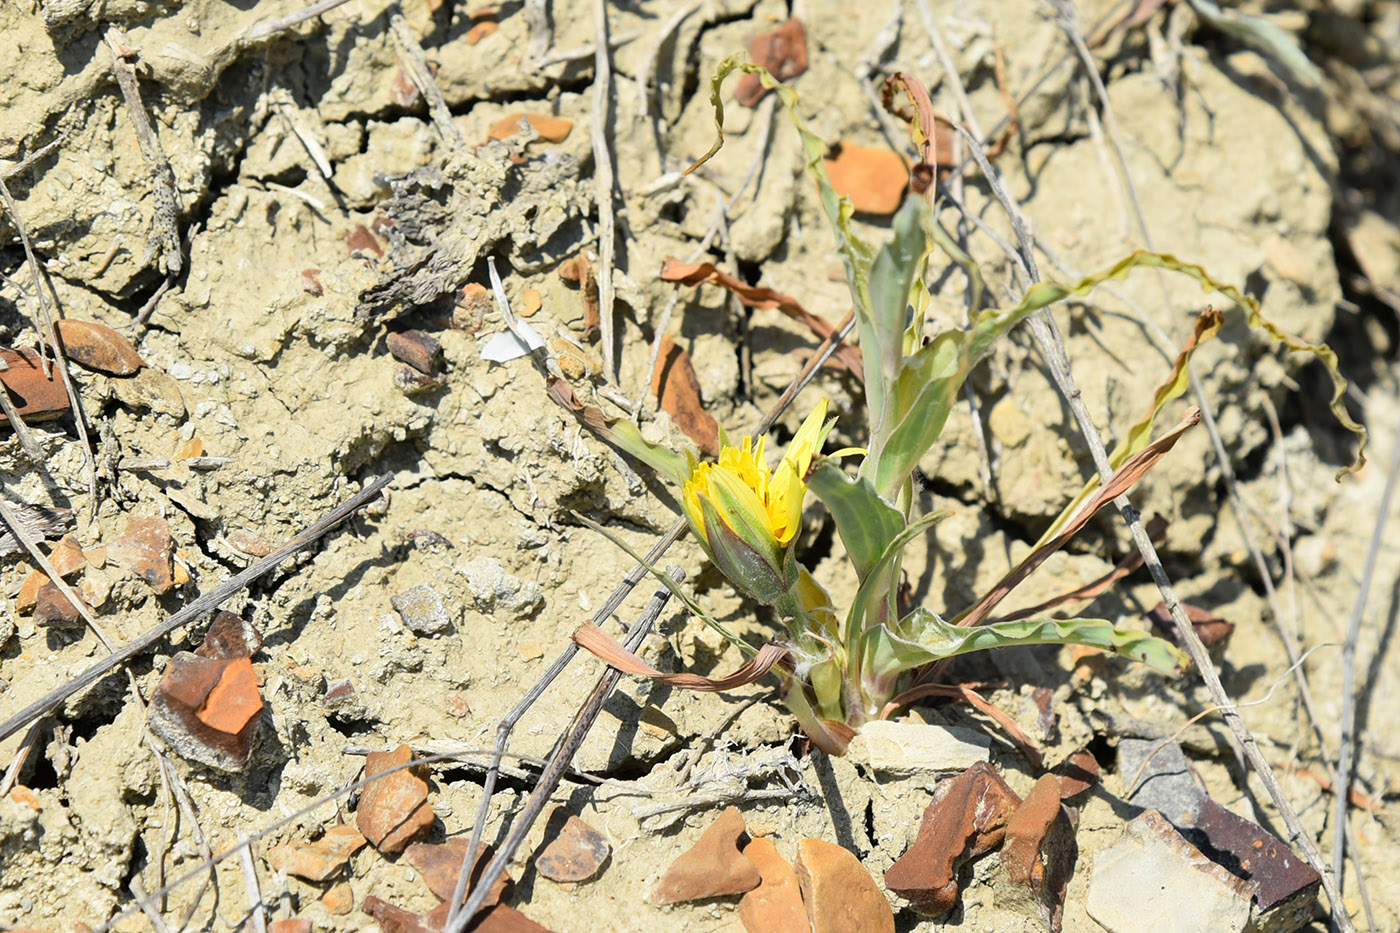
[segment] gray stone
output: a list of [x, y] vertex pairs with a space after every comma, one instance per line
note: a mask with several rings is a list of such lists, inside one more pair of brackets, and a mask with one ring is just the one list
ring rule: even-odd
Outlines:
[[1176, 743], [1140, 739], [1122, 738], [1118, 750], [1118, 773], [1126, 784], [1133, 783], [1126, 788], [1128, 801], [1140, 808], [1157, 810], [1179, 829], [1194, 823], [1208, 797], [1195, 781], [1182, 748]]
[[391, 603], [400, 616], [404, 624], [417, 635], [436, 635], [452, 629], [452, 619], [441, 596], [429, 585], [421, 584], [397, 595], [391, 597]]
[[1150, 809], [1128, 823], [1119, 841], [1094, 855], [1086, 906], [1088, 914], [1110, 933], [1239, 933], [1248, 928], [1254, 886], [1232, 875], [1185, 840], [1159, 812]]
[[477, 609], [485, 613], [492, 613], [500, 609], [515, 617], [523, 617], [531, 615], [543, 605], [544, 597], [540, 586], [532, 581], [524, 581], [506, 572], [502, 563], [498, 559], [488, 557], [467, 562], [456, 569], [466, 577], [468, 587], [475, 601]]

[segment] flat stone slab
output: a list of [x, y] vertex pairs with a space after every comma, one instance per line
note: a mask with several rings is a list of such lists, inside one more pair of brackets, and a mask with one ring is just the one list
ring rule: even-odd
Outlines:
[[881, 772], [896, 774], [963, 772], [978, 762], [989, 761], [990, 738], [972, 729], [910, 722], [872, 721], [864, 724], [848, 746], [847, 755], [854, 761]]
[[1195, 848], [1156, 810], [1148, 810], [1128, 823], [1119, 841], [1094, 855], [1086, 908], [1089, 915], [1110, 933], [1242, 933], [1249, 925], [1253, 886], [1229, 873]]

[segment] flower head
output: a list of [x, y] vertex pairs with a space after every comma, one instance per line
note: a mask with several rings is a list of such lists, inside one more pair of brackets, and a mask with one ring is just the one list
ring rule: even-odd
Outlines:
[[785, 560], [786, 550], [798, 532], [806, 489], [805, 476], [831, 428], [825, 423], [827, 404], [824, 399], [805, 420], [776, 469], [770, 472], [764, 459], [765, 438], [743, 437], [738, 447], [725, 443], [716, 462], [694, 464], [683, 489], [682, 503], [693, 532], [725, 576], [759, 600], [770, 603], [789, 591], [795, 582], [796, 569]]

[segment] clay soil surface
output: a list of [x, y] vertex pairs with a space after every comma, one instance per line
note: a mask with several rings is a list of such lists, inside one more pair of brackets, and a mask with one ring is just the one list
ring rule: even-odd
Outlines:
[[[119, 553], [142, 520], [161, 519], [170, 577], [155, 582], [95, 553], [72, 581], [114, 643], [127, 642], [265, 555], [376, 477], [394, 472], [388, 495], [224, 605], [263, 634], [252, 664], [264, 708], [246, 769], [212, 769], [151, 736], [133, 690], [149, 701], [176, 653], [202, 644], [206, 616], [0, 743], [0, 769], [26, 751], [0, 807], [0, 925], [67, 931], [79, 923], [145, 929], [133, 888], [152, 892], [257, 832], [250, 865], [229, 857], [152, 903], [170, 928], [229, 929], [247, 921], [251, 870], [272, 918], [308, 917], [319, 931], [369, 928], [367, 896], [420, 912], [438, 904], [408, 862], [366, 846], [324, 884], [277, 873], [268, 852], [353, 817], [353, 794], [284, 820], [359, 778], [367, 750], [460, 751], [430, 767], [431, 842], [468, 835], [481, 799], [482, 759], [498, 723], [633, 566], [625, 554], [577, 521], [581, 513], [646, 549], [679, 515], [674, 489], [600, 442], [552, 399], [530, 359], [490, 362], [487, 342], [506, 326], [483, 287], [493, 258], [511, 303], [546, 341], [579, 398], [677, 447], [690, 441], [650, 390], [658, 330], [689, 355], [703, 408], [734, 435], [754, 425], [796, 375], [819, 338], [778, 311], [744, 307], [719, 288], [662, 282], [666, 257], [712, 261], [747, 283], [776, 288], [835, 325], [851, 302], [794, 130], [773, 95], [745, 108], [726, 85], [725, 147], [699, 173], [680, 174], [715, 138], [708, 82], [718, 62], [795, 15], [805, 24], [808, 69], [791, 81], [812, 130], [829, 142], [912, 153], [904, 126], [877, 107], [881, 81], [899, 69], [924, 79], [941, 114], [960, 112], [935, 36], [986, 139], [1010, 135], [996, 163], [1040, 241], [1040, 275], [1068, 282], [1145, 247], [1171, 252], [1247, 290], [1283, 330], [1337, 347], [1353, 414], [1371, 428], [1370, 465], [1336, 483], [1356, 447], [1330, 416], [1322, 367], [1263, 339], [1234, 308], [1194, 364], [1230, 465], [1198, 427], [1132, 495], [1139, 510], [1169, 520], [1162, 558], [1183, 599], [1235, 623], [1219, 669], [1306, 828], [1331, 859], [1334, 797], [1319, 779], [1339, 752], [1345, 642], [1396, 441], [1400, 266], [1400, 6], [1359, 0], [1240, 6], [1268, 17], [1318, 66], [1316, 87], [1266, 49], [1202, 22], [1186, 2], [1168, 4], [1092, 49], [1111, 107], [1104, 106], [1048, 3], [889, 1], [661, 0], [607, 5], [611, 92], [597, 109], [594, 3], [352, 1], [287, 29], [259, 29], [304, 8], [303, 1], [25, 0], [0, 5], [0, 172], [13, 199], [0, 216], [0, 343], [33, 348], [44, 328], [16, 217], [31, 240], [51, 314], [105, 324], [129, 338], [145, 366], [133, 376], [73, 365], [97, 477], [70, 414], [32, 426], [40, 461], [0, 429], [4, 499], [73, 511], [76, 543]], [[659, 874], [730, 803], [788, 859], [806, 836], [843, 844], [879, 878], [912, 841], [937, 774], [884, 775], [807, 750], [769, 680], [716, 696], [626, 678], [555, 798], [607, 837], [612, 854], [593, 880], [559, 885], [534, 870], [542, 819], [512, 865], [515, 907], [552, 930], [741, 930], [735, 897], [659, 909], [646, 899]], [[923, 472], [922, 505], [954, 511], [906, 559], [911, 599], [956, 614], [1020, 558], [1093, 470], [1089, 452], [1029, 333], [1018, 329], [982, 363]], [[1211, 703], [1196, 675], [1173, 682], [1123, 661], [1028, 649], [961, 662], [951, 669], [1019, 723], [1052, 763], [1087, 744], [1105, 777], [1082, 811], [1063, 928], [1098, 930], [1085, 908], [1093, 854], [1120, 837], [1127, 775], [1114, 768], [1120, 738], [1166, 738]], [[1400, 841], [1392, 811], [1400, 779], [1397, 535], [1383, 536], [1356, 642], [1355, 846], [1344, 898], [1359, 927], [1368, 923], [1356, 881], [1364, 876], [1376, 930], [1400, 930]], [[1110, 445], [1144, 412], [1208, 297], [1192, 282], [1145, 271], [1054, 311], [1087, 406]], [[9, 716], [108, 653], [85, 626], [43, 625], [18, 597], [34, 561], [14, 552], [0, 566], [0, 716]], [[528, 794], [533, 756], [547, 755], [602, 668], [579, 657], [518, 725], [484, 838], [496, 843]], [[1012, 295], [1011, 226], [975, 165], [950, 184], [969, 212], [940, 215], [980, 264], [996, 305]], [[1205, 789], [1231, 810], [1285, 833], [1258, 780], [1243, 776], [1221, 719], [1209, 714], [1179, 736]], [[1043, 930], [1037, 912], [997, 899], [993, 855], [964, 869], [961, 906], [933, 921], [890, 894], [900, 930]], [[1110, 509], [1014, 596], [1027, 606], [1103, 576], [1133, 547]], [[603, 263], [594, 133], [614, 165], [613, 352], [606, 354], [570, 262]], [[670, 607], [640, 652], [659, 668], [719, 675], [743, 660], [701, 624]], [[774, 428], [783, 443], [819, 398], [830, 399], [839, 444], [864, 444], [860, 383], [828, 367]], [[766, 626], [684, 539], [667, 552], [707, 611], [761, 640]], [[986, 715], [940, 701], [909, 715], [979, 731], [1012, 789], [1024, 795], [1038, 774]], [[839, 538], [812, 503], [798, 549], [843, 604], [853, 595]], [[1139, 570], [1083, 612], [1141, 626], [1160, 594]], [[952, 267], [936, 279], [930, 331], [965, 321], [964, 277]], [[394, 598], [426, 584], [442, 599], [431, 632], [411, 629]], [[1131, 4], [1080, 3], [1077, 20], [1091, 41], [1106, 35]], [[438, 343], [424, 374], [391, 353], [409, 330]], [[159, 151], [143, 151], [121, 69], [130, 68]], [[1287, 640], [1305, 650], [1314, 724], [1288, 667]], [[856, 226], [873, 243], [890, 236], [888, 215], [866, 213]], [[617, 613], [630, 624], [655, 586], [644, 582]], [[421, 60], [442, 98], [414, 86]]]

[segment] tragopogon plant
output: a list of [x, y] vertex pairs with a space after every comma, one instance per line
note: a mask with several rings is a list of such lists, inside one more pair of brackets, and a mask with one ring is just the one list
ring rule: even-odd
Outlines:
[[[933, 170], [924, 164], [914, 170], [916, 189], [893, 218], [893, 240], [876, 251], [853, 233], [851, 204], [833, 189], [822, 162], [827, 146], [807, 129], [797, 111], [797, 95], [758, 66], [730, 59], [722, 64], [711, 85], [718, 131], [722, 123], [721, 82], [735, 69], [751, 72], [779, 96], [795, 124], [845, 267], [859, 328], [868, 416], [868, 448], [821, 453], [831, 427], [823, 401], [806, 418], [783, 459], [771, 471], [764, 460], [764, 441], [745, 437], [736, 445], [722, 435], [718, 462], [706, 463], [648, 444], [627, 421], [600, 427], [611, 442], [649, 463], [682, 487], [682, 504], [692, 532], [718, 569], [744, 594], [774, 610], [787, 629], [787, 639], [757, 652], [677, 591], [687, 607], [750, 655], [744, 668], [723, 680], [657, 672], [589, 625], [574, 636], [581, 644], [623, 669], [694, 689], [725, 689], [757, 678], [778, 665], [785, 701], [810, 737], [827, 751], [840, 752], [854, 727], [881, 714], [922, 669], [952, 656], [983, 649], [1032, 644], [1075, 644], [1110, 650], [1171, 676], [1185, 669], [1186, 656], [1164, 640], [1101, 619], [1037, 617], [987, 624], [991, 608], [1103, 507], [1147, 472], [1197, 419], [1197, 412], [1149, 444], [1156, 416], [1186, 389], [1186, 364], [1193, 349], [1220, 329], [1220, 314], [1208, 310], [1142, 419], [1110, 455], [1117, 474], [1107, 487], [1089, 482], [1026, 558], [981, 599], [955, 616], [926, 607], [901, 607], [898, 596], [903, 550], [946, 513], [916, 514], [915, 469], [940, 434], [972, 368], [995, 341], [1033, 313], [1144, 266], [1188, 275], [1244, 310], [1250, 322], [1293, 350], [1310, 351], [1326, 365], [1334, 384], [1333, 412], [1365, 442], [1364, 432], [1339, 405], [1344, 384], [1331, 349], [1287, 336], [1263, 317], [1256, 302], [1197, 267], [1165, 254], [1135, 252], [1107, 270], [1073, 284], [1037, 283], [1012, 307], [985, 309], [975, 304], [969, 327], [924, 336], [936, 247], [965, 267], [981, 302], [979, 270], [938, 225], [924, 192]], [[834, 520], [859, 586], [850, 605], [839, 608], [796, 557], [794, 542], [809, 489]], [[895, 79], [915, 104], [912, 131], [921, 146], [934, 125], [924, 90], [903, 74]], [[841, 459], [862, 455], [853, 473]]]

